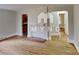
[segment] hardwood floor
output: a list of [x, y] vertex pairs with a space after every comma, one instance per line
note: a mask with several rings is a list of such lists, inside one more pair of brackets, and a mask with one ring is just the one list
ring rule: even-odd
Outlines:
[[43, 43], [38, 42], [29, 40], [26, 40], [29, 38], [24, 37], [20, 37], [16, 36], [18, 37], [11, 38], [7, 40], [5, 40], [0, 42], [0, 54], [3, 55], [77, 55], [78, 54], [76, 50], [73, 45], [67, 42], [59, 40], [55, 40], [53, 39], [49, 41], [47, 41]]

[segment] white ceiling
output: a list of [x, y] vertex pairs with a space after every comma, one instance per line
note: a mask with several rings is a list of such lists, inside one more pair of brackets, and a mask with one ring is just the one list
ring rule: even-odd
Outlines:
[[[16, 11], [27, 9], [35, 8], [39, 7], [50, 6], [49, 4], [45, 5], [47, 4], [0, 4], [0, 9], [4, 9]], [[51, 6], [57, 7], [62, 6], [60, 7], [65, 6], [70, 6], [66, 4], [67, 5], [63, 4], [65, 5], [55, 5], [51, 4]]]

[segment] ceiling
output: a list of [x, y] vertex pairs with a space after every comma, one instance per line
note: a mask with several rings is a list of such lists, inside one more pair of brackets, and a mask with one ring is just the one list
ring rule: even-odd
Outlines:
[[27, 9], [26, 10], [28, 9], [40, 7], [49, 6], [59, 7], [59, 6], [63, 7], [61, 6], [70, 6], [68, 4], [64, 5], [66, 4], [62, 5], [63, 4], [58, 5], [56, 4], [57, 5], [53, 4], [48, 5], [50, 4], [0, 4], [0, 9], [4, 9], [16, 11]]

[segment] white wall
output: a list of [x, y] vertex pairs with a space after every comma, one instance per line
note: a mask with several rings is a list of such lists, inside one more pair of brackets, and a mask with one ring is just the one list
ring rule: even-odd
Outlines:
[[[16, 30], [18, 31], [16, 31], [18, 35], [22, 35], [22, 21], [21, 23], [22, 19], [21, 16], [23, 13], [28, 15], [28, 36], [32, 35], [31, 34], [30, 29], [30, 24], [33, 23], [37, 23], [37, 15], [41, 12], [46, 11], [46, 7], [37, 7], [39, 8], [34, 8], [27, 10], [25, 10], [18, 12], [17, 18], [18, 16], [17, 23], [18, 21], [17, 28]], [[50, 8], [48, 8], [50, 12], [55, 11], [66, 11], [64, 10], [68, 11], [68, 15], [69, 29], [69, 35], [70, 41], [74, 40], [74, 30], [73, 17], [73, 6], [69, 5], [71, 6], [67, 5], [69, 6], [65, 6], [61, 7], [63, 6], [56, 7], [52, 5], [50, 6], [48, 7]]]
[[74, 37], [75, 35], [74, 40], [75, 38], [74, 42], [76, 47], [79, 53], [79, 5], [74, 5]]
[[68, 20], [68, 13], [69, 12], [65, 11], [64, 16], [64, 22], [65, 32], [69, 37], [69, 29], [68, 24], [69, 26], [68, 22], [69, 18]]
[[16, 33], [16, 12], [13, 11], [3, 10], [0, 9], [0, 39], [3, 39], [9, 36], [17, 34]]
[[22, 36], [22, 14], [19, 12], [17, 12], [16, 17], [17, 17], [16, 20], [16, 34]]
[[57, 7], [53, 6], [49, 6], [49, 10], [50, 12], [53, 11], [68, 11], [68, 16], [69, 28], [69, 41], [75, 40], [74, 39], [74, 30], [73, 17], [73, 6], [71, 5], [69, 6], [61, 6]]
[[51, 12], [51, 14], [53, 17], [53, 23], [50, 27], [52, 26], [52, 31], [50, 32], [52, 36], [53, 35], [59, 35], [60, 34], [59, 29], [59, 22], [60, 24], [59, 19], [60, 21], [59, 16], [57, 12]]
[[46, 10], [46, 8], [44, 7], [40, 7], [38, 8], [34, 8], [26, 10], [20, 11], [17, 13], [17, 20], [18, 24], [17, 22], [17, 27], [16, 31], [18, 35], [22, 35], [22, 14], [27, 14], [28, 16], [28, 36], [31, 36], [31, 31], [30, 27], [31, 29], [31, 24], [37, 24], [38, 22], [38, 16], [41, 12], [45, 12]]

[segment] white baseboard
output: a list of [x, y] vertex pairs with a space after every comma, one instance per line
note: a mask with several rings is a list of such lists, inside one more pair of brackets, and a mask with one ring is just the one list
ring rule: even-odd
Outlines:
[[79, 47], [76, 41], [72, 40], [73, 41], [69, 40], [68, 41], [68, 42], [74, 44], [75, 47], [78, 53], [79, 53]]
[[9, 37], [16, 35], [16, 33], [13, 34], [6, 36]]
[[[27, 35], [27, 37], [33, 37], [31, 35]], [[48, 40], [50, 38], [41, 38], [44, 39]], [[41, 37], [36, 37], [39, 38]]]
[[1, 37], [0, 40], [1, 40], [11, 37], [16, 35], [16, 33], [13, 34]]
[[79, 45], [77, 43], [73, 42], [73, 44], [74, 44], [77, 51], [79, 54]]
[[75, 43], [74, 42], [73, 40], [67, 39], [67, 42], [71, 43]]
[[31, 35], [27, 35], [27, 37], [31, 37]]
[[53, 33], [49, 35], [53, 36], [59, 36], [61, 34], [59, 33]]
[[20, 33], [16, 33], [16, 35], [22, 36], [22, 34]]

